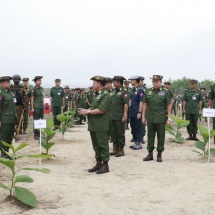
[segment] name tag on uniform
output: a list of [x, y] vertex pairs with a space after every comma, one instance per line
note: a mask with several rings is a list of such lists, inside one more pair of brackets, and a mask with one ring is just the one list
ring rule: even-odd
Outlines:
[[194, 94], [192, 97], [192, 100], [196, 100], [196, 96]]
[[59, 93], [58, 91], [58, 95], [61, 95], [60, 91]]
[[68, 96], [65, 97], [68, 99]]
[[123, 92], [118, 92], [118, 95], [121, 95], [122, 93]]
[[17, 99], [15, 98], [13, 98], [15, 104], [16, 102], [17, 104]]
[[101, 95], [98, 95], [96, 99], [100, 99], [101, 97]]
[[133, 94], [136, 94], [136, 96], [138, 92], [137, 91]]
[[159, 94], [160, 96], [164, 96], [164, 92], [162, 91], [160, 91]]

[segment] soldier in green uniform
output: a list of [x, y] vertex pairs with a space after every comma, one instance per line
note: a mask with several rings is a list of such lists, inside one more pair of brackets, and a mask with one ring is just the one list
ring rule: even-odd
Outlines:
[[[206, 91], [205, 93], [206, 88], [202, 86], [200, 89], [202, 95], [203, 101], [202, 102], [202, 106], [201, 113], [202, 111], [203, 108], [207, 108], [208, 106], [208, 97]], [[199, 115], [199, 119], [201, 122], [201, 115]], [[205, 117], [205, 122], [207, 122], [207, 117]]]
[[[21, 125], [19, 131], [18, 130], [18, 126], [20, 122], [22, 126], [23, 115], [23, 109], [25, 108], [26, 104], [26, 93], [24, 88], [20, 83], [21, 79], [20, 75], [17, 75], [17, 74], [13, 76], [13, 80], [14, 84], [10, 87], [11, 90], [15, 96], [14, 100], [17, 112], [18, 122], [17, 126], [16, 127], [16, 132], [20, 132], [18, 133], [21, 134], [22, 134], [22, 127]], [[19, 140], [18, 138], [17, 140]]]
[[89, 92], [87, 94], [87, 99], [86, 100], [88, 105], [88, 109], [90, 107], [93, 100], [94, 95], [94, 91], [92, 86], [89, 87]]
[[[215, 108], [215, 84], [214, 84], [210, 86], [208, 94], [208, 107], [211, 108]], [[213, 130], [215, 130], [215, 118], [213, 118]], [[214, 138], [214, 145], [215, 143], [215, 136]]]
[[[77, 94], [76, 101], [76, 108], [78, 109], [80, 108], [85, 109], [86, 107], [86, 96], [85, 98], [84, 93], [85, 89], [81, 88], [80, 90], [80, 94], [78, 96]], [[85, 116], [81, 115], [78, 115], [79, 119], [79, 120], [78, 124], [81, 125], [85, 124], [81, 121], [83, 121]]]
[[24, 90], [25, 88], [25, 95], [26, 93], [25, 100], [25, 108], [23, 116], [23, 134], [27, 134], [26, 129], [27, 131], [28, 124], [29, 112], [29, 108], [31, 96], [31, 90], [28, 83], [29, 82], [29, 78], [24, 78], [22, 79]]
[[6, 76], [2, 77], [0, 77], [0, 82], [1, 86], [0, 93], [0, 143], [1, 157], [7, 158], [11, 158], [4, 152], [9, 152], [9, 148], [3, 145], [2, 142], [3, 141], [9, 144], [12, 144], [12, 141], [14, 136], [14, 132], [15, 126], [17, 123], [17, 114], [16, 110], [15, 103], [14, 104], [15, 97], [11, 90], [10, 89], [10, 80], [12, 80], [12, 77]]
[[113, 84], [115, 88], [111, 97], [111, 113], [110, 111], [111, 118], [110, 116], [111, 122], [111, 135], [113, 143], [113, 152], [109, 154], [111, 155], [115, 155], [115, 157], [119, 157], [124, 156], [125, 136], [125, 124], [127, 121], [127, 115], [129, 103], [129, 95], [128, 91], [123, 88], [123, 80], [127, 80], [122, 76], [114, 76], [113, 80]]
[[64, 89], [65, 101], [65, 105], [63, 111], [64, 112], [68, 111], [71, 107], [71, 95], [69, 91], [69, 86], [65, 86]]
[[110, 96], [107, 92], [104, 87], [105, 86], [106, 78], [101, 76], [95, 76], [90, 79], [93, 80], [93, 88], [95, 91], [95, 96], [91, 104], [91, 108], [89, 109], [79, 109], [78, 111], [80, 115], [83, 115], [88, 116], [89, 121], [88, 126], [88, 131], [90, 131], [90, 134], [93, 146], [95, 153], [95, 157], [97, 162], [95, 166], [91, 169], [88, 170], [88, 172], [96, 172], [97, 174], [101, 174], [109, 172], [109, 168], [108, 164], [109, 158], [108, 132], [109, 128], [109, 118]]
[[[124, 82], [124, 89], [127, 90], [128, 94], [129, 92], [129, 97], [130, 99], [131, 88], [129, 87], [130, 81], [126, 80]], [[125, 126], [125, 130], [129, 130], [130, 115], [130, 110], [128, 107], [128, 111], [127, 116], [128, 114], [127, 121]]]
[[189, 81], [190, 85], [190, 90], [186, 89], [184, 93], [183, 100], [183, 110], [185, 114], [186, 120], [189, 120], [190, 122], [190, 123], [187, 127], [187, 133], [188, 131], [189, 137], [185, 140], [193, 140], [197, 141], [199, 140], [196, 136], [198, 129], [197, 125], [199, 114], [201, 114], [202, 102], [202, 95], [199, 89], [196, 89], [196, 86], [198, 81], [193, 79]]
[[50, 105], [52, 109], [53, 115], [54, 124], [55, 128], [56, 129], [60, 127], [61, 122], [57, 120], [57, 115], [61, 114], [61, 109], [62, 111], [65, 105], [65, 99], [64, 90], [61, 86], [60, 88], [61, 80], [62, 79], [55, 79], [55, 87], [52, 87], [50, 93], [50, 99], [51, 103]]
[[171, 100], [171, 107], [172, 105], [171, 110], [171, 114], [173, 110], [174, 112], [175, 117], [176, 115], [176, 103], [174, 97], [174, 91], [170, 88], [171, 84], [169, 81], [165, 81], [164, 84], [164, 88], [167, 89], [170, 94]]
[[[36, 120], [43, 119], [44, 117], [44, 90], [42, 86], [41, 88], [42, 80], [43, 76], [36, 76], [33, 80], [35, 83], [35, 85], [31, 91], [31, 109], [33, 113], [33, 119]], [[39, 136], [39, 131], [38, 129], [34, 129], [34, 139], [37, 140], [38, 140], [40, 135]]]
[[162, 152], [164, 151], [165, 135], [165, 124], [170, 126], [171, 122], [171, 100], [169, 92], [164, 88], [161, 87], [162, 79], [163, 77], [159, 75], [153, 75], [152, 80], [153, 87], [149, 90], [145, 96], [144, 101], [144, 105], [142, 115], [142, 121], [145, 125], [147, 121], [148, 132], [147, 137], [148, 135], [148, 142], [147, 149], [149, 153], [148, 156], [143, 159], [143, 161], [148, 161], [153, 160], [153, 155], [154, 145], [156, 133], [157, 133], [157, 140], [158, 138], [157, 149], [158, 152], [157, 157], [157, 162], [162, 162]]
[[76, 108], [76, 98], [75, 89], [71, 89], [71, 108], [74, 109]]

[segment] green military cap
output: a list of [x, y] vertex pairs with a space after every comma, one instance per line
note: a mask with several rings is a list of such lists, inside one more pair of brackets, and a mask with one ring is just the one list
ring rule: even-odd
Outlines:
[[165, 81], [164, 84], [166, 85], [170, 85], [172, 84], [168, 81]]
[[194, 79], [190, 79], [189, 82], [192, 83], [197, 83], [198, 81]]
[[63, 88], [66, 89], [70, 89], [68, 85], [67, 85]]
[[113, 79], [108, 77], [106, 77], [106, 82], [108, 83], [112, 83], [113, 81]]
[[60, 79], [55, 79], [55, 82], [60, 82], [62, 80]]
[[122, 76], [114, 76], [113, 80], [112, 78], [113, 82], [115, 80], [127, 80]]
[[29, 78], [23, 78], [22, 81], [29, 81]]
[[202, 89], [206, 90], [207, 89], [203, 86], [199, 89], [201, 90]]
[[85, 88], [81, 88], [80, 91], [85, 91]]
[[78, 87], [76, 88], [74, 89], [76, 90], [80, 90], [80, 88]]
[[163, 76], [159, 75], [153, 75], [153, 77], [149, 79], [156, 80], [162, 80], [163, 78]]
[[35, 76], [35, 78], [31, 81], [35, 81], [39, 79], [43, 78], [43, 76]]
[[12, 77], [8, 76], [4, 76], [0, 77], [0, 82], [7, 81], [8, 80], [12, 80]]
[[139, 76], [140, 81], [141, 80], [145, 80], [146, 79], [142, 76]]
[[124, 83], [125, 84], [127, 84], [132, 83], [128, 80], [125, 80]]
[[89, 80], [102, 81], [106, 82], [107, 80], [107, 78], [102, 76], [95, 76], [93, 77]]
[[130, 80], [136, 80], [141, 78], [138, 76], [133, 76], [128, 79]]

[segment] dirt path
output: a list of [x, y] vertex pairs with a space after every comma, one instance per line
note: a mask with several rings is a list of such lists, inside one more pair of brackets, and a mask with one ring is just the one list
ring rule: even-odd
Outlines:
[[[26, 185], [37, 195], [38, 203], [34, 209], [30, 209], [13, 201], [9, 201], [5, 196], [6, 192], [0, 189], [0, 214], [3, 215], [37, 215], [74, 215], [140, 215], [144, 214], [149, 215], [215, 215], [215, 206], [214, 202], [215, 192], [214, 184], [215, 176], [215, 156], [212, 157], [213, 162], [210, 164], [205, 163], [205, 160], [192, 151], [194, 147], [193, 141], [179, 145], [169, 141], [169, 135], [167, 134], [167, 142], [165, 152], [163, 156], [164, 162], [159, 164], [155, 161], [149, 162], [143, 162], [142, 159], [147, 153], [145, 144], [142, 150], [136, 151], [129, 149], [131, 135], [130, 131], [126, 131], [127, 143], [125, 151], [127, 155], [121, 158], [111, 158], [110, 163], [110, 173], [103, 175], [89, 174], [86, 170], [94, 165], [94, 154], [92, 148], [89, 134], [86, 125], [73, 128], [71, 131], [66, 133], [64, 141], [60, 138], [60, 134], [56, 135], [55, 140], [56, 144], [50, 152], [56, 155], [56, 159], [46, 160], [42, 160], [42, 166], [50, 168], [52, 172], [48, 175], [35, 172], [26, 173], [34, 178], [34, 183]], [[30, 134], [25, 137], [26, 141], [31, 143], [30, 147], [26, 148], [26, 152], [38, 153], [38, 143], [32, 139]], [[6, 184], [11, 173], [0, 165], [0, 181]], [[38, 167], [38, 160], [27, 159], [22, 165]], [[184, 136], [186, 137], [186, 131], [184, 130]]]

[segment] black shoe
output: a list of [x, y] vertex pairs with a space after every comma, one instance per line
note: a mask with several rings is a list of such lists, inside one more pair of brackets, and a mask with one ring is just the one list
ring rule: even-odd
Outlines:
[[157, 162], [163, 162], [162, 157], [162, 152], [158, 152], [157, 158]]
[[149, 161], [153, 160], [153, 151], [149, 151], [149, 154], [142, 160], [145, 161]]
[[187, 140], [193, 140], [193, 138], [191, 134], [190, 134], [188, 138], [185, 139]]
[[133, 138], [129, 141], [131, 142], [135, 142], [134, 138]]
[[103, 161], [102, 167], [98, 170], [96, 170], [96, 174], [101, 174], [108, 173], [109, 172], [109, 168], [108, 163], [109, 162]]
[[198, 141], [200, 140], [196, 137], [196, 134], [193, 135], [193, 140]]

